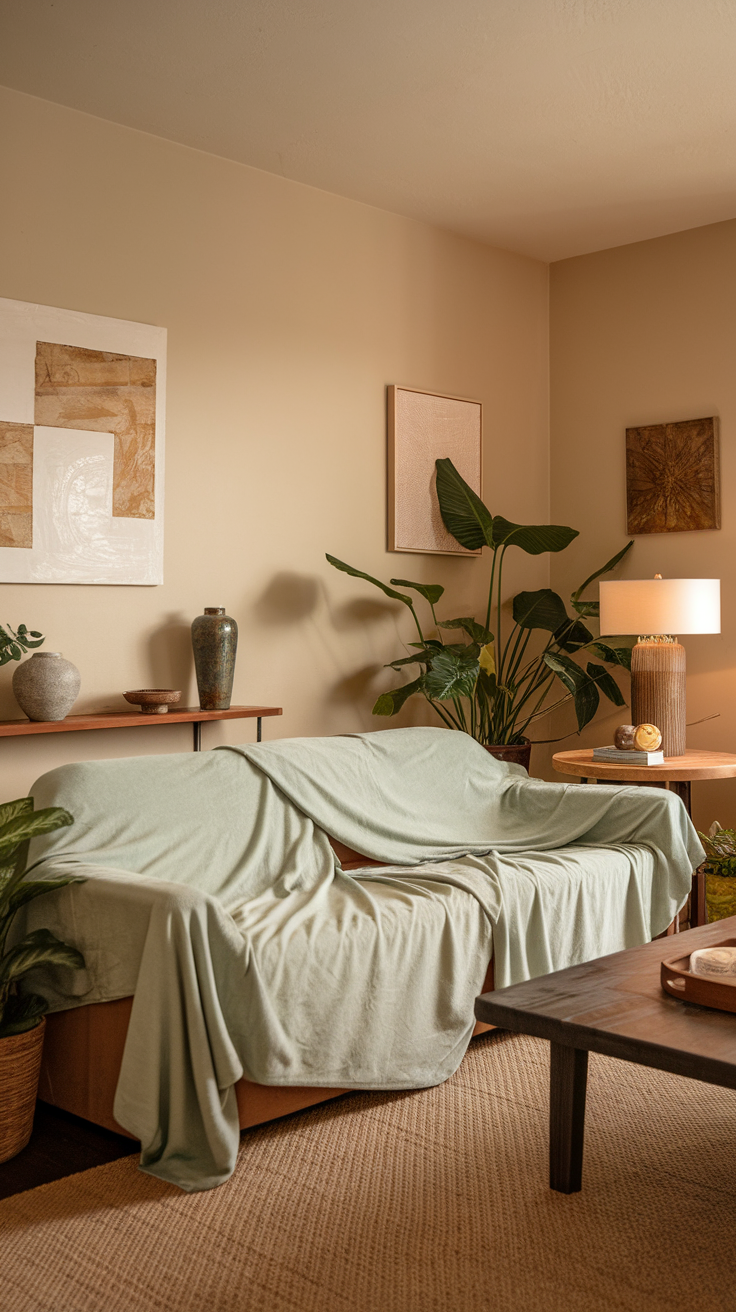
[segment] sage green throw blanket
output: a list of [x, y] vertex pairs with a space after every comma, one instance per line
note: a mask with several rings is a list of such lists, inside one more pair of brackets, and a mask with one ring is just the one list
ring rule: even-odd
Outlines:
[[[473, 1007], [493, 951], [496, 987], [645, 941], [665, 928], [684, 901], [703, 851], [679, 799], [661, 790], [548, 784], [530, 780], [519, 767], [501, 765], [468, 736], [442, 729], [418, 728], [222, 749], [209, 753], [74, 764], [51, 771], [34, 785], [35, 806], [64, 805], [76, 819], [74, 825], [33, 843], [34, 877], [73, 871], [87, 880], [30, 903], [18, 933], [44, 925], [85, 953], [86, 972], [56, 972], [32, 983], [48, 996], [52, 1010], [136, 994], [114, 1107], [117, 1121], [142, 1141], [142, 1169], [189, 1190], [209, 1188], [228, 1179], [240, 1140], [234, 1085], [242, 1075], [262, 1084], [389, 1089], [427, 1087], [448, 1078], [464, 1055], [474, 1024]], [[387, 865], [386, 869], [342, 872], [326, 834]]]

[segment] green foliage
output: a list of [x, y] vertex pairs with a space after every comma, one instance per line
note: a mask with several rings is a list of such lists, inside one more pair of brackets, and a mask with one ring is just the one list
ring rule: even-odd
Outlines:
[[730, 858], [736, 858], [736, 830], [731, 828], [721, 828], [719, 824], [715, 822], [707, 835], [698, 830], [698, 836], [708, 857], [714, 859], [726, 860]]
[[[579, 533], [562, 525], [520, 525], [492, 514], [447, 458], [436, 461], [438, 501], [444, 524], [460, 544], [468, 550], [490, 549], [491, 565], [487, 608], [484, 623], [472, 616], [439, 620], [434, 609], [445, 591], [441, 586], [391, 578], [391, 587], [327, 554], [327, 560], [337, 569], [367, 581], [410, 608], [420, 641], [412, 643], [413, 653], [389, 663], [397, 671], [408, 665], [420, 665], [421, 673], [414, 680], [380, 696], [373, 709], [375, 715], [394, 716], [412, 695], [422, 693], [446, 725], [467, 732], [483, 743], [511, 744], [521, 742], [531, 724], [565, 702], [572, 702], [579, 731], [593, 718], [599, 707], [601, 693], [618, 707], [626, 702], [607, 665], [630, 670], [631, 645], [614, 645], [596, 638], [583, 620], [598, 617], [598, 602], [583, 598], [587, 588], [619, 563], [634, 544], [629, 542], [599, 569], [592, 573], [571, 596], [572, 617], [561, 597], [549, 588], [519, 592], [512, 602], [513, 626], [508, 634], [502, 633], [502, 575], [505, 552], [514, 546], [531, 555], [564, 550]], [[428, 603], [438, 637], [426, 637], [411, 597], [395, 590], [396, 586], [414, 590]], [[547, 635], [536, 653], [527, 658], [528, 643], [534, 634]], [[468, 642], [444, 642], [442, 633], [453, 629], [465, 635]], [[596, 658], [581, 664], [585, 655]]]
[[79, 969], [84, 967], [84, 957], [75, 948], [63, 943], [47, 929], [33, 930], [11, 948], [6, 950], [6, 942], [15, 915], [20, 908], [33, 899], [74, 882], [84, 882], [74, 877], [59, 877], [48, 880], [26, 881], [24, 877], [30, 839], [74, 823], [71, 815], [61, 808], [51, 807], [35, 812], [33, 798], [27, 797], [0, 806], [0, 1038], [23, 1032], [35, 1026], [47, 1007], [46, 1000], [38, 994], [18, 992], [18, 986], [28, 972], [42, 966], [56, 965]]
[[24, 653], [41, 646], [45, 640], [44, 636], [36, 631], [28, 631], [26, 624], [20, 624], [16, 632], [8, 625], [4, 629], [0, 624], [0, 667], [12, 660], [19, 661]]

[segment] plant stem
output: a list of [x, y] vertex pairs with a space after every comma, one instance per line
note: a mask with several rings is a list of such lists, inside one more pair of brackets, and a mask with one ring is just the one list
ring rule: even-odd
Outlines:
[[423, 634], [418, 617], [414, 608], [413, 604], [409, 603], [409, 607], [417, 629], [420, 640], [424, 646], [427, 644]]
[[467, 722], [463, 706], [459, 698], [452, 698], [454, 708], [461, 725], [464, 732], [468, 732]]
[[557, 702], [547, 706], [543, 706], [549, 692], [549, 687], [545, 687], [540, 698], [538, 700], [533, 709], [516, 731], [522, 735], [530, 723], [539, 716], [548, 714], [568, 700], [573, 694], [567, 694]]
[[[502, 601], [502, 595], [501, 590], [503, 561], [506, 549], [505, 545], [500, 551], [498, 567], [497, 596], [497, 617], [496, 648], [500, 655], [502, 648], [502, 613], [501, 609]], [[497, 678], [499, 682], [503, 682], [502, 674], [503, 672], [503, 658], [501, 658], [501, 665], [497, 672]]]
[[461, 726], [451, 715], [451, 713], [441, 709], [438, 703], [429, 697], [427, 699], [434, 710], [443, 721], [448, 728], [460, 730]]
[[429, 603], [435, 627], [439, 640], [442, 645], [445, 645], [442, 631], [437, 620], [434, 604]]
[[[514, 679], [525, 654], [531, 635], [532, 631], [519, 629], [516, 642], [509, 663], [510, 667], [506, 676], [508, 681]], [[523, 634], [525, 634], [521, 646], [519, 651], [519, 642]]]
[[512, 719], [512, 726], [515, 726], [524, 705], [540, 690], [544, 689], [539, 705], [547, 694], [547, 686], [552, 678], [554, 677], [553, 672], [544, 667], [546, 672], [530, 682], [529, 686], [518, 701], [516, 705]]
[[497, 548], [492, 548], [492, 562], [489, 585], [488, 602], [485, 627], [487, 631], [491, 631], [492, 605]]

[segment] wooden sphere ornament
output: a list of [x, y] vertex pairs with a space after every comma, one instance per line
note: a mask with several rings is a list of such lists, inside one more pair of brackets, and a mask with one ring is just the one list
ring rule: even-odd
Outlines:
[[639, 725], [622, 725], [617, 728], [614, 734], [614, 746], [620, 750], [657, 751], [662, 745], [662, 735], [658, 727], [649, 723], [644, 723]]

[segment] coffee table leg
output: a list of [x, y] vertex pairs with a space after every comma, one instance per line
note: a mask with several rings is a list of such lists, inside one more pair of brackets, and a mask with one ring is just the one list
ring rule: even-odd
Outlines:
[[567, 1194], [581, 1190], [588, 1055], [587, 1051], [551, 1042], [550, 1089], [550, 1188]]

